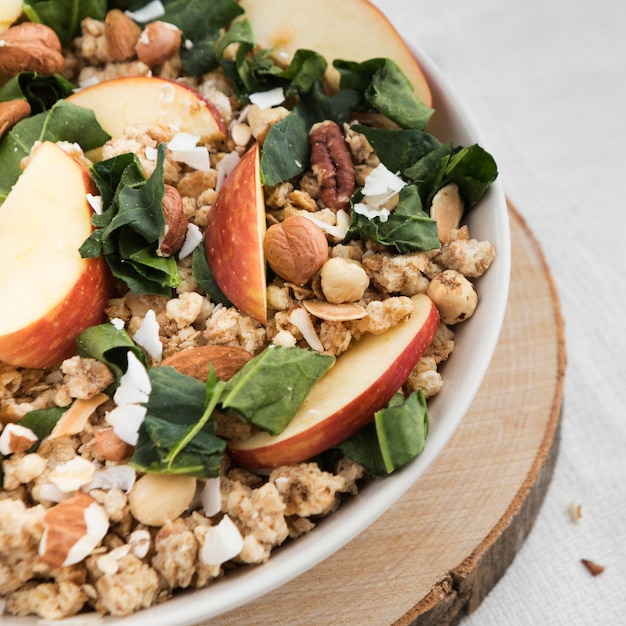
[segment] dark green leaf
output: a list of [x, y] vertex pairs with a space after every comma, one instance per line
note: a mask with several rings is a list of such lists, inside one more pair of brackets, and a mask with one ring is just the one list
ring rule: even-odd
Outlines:
[[55, 102], [68, 96], [73, 92], [75, 86], [60, 75], [46, 76], [39, 75], [34, 72], [22, 72], [9, 80], [0, 87], [0, 102], [18, 99], [24, 99], [31, 105], [31, 114], [36, 114], [50, 109]]
[[346, 456], [363, 466], [368, 474], [379, 477], [387, 475], [414, 459], [423, 450], [428, 432], [429, 420], [425, 397], [422, 391], [418, 389], [405, 400], [401, 392], [396, 393], [386, 408], [382, 409], [375, 414], [374, 422], [368, 424], [342, 443], [338, 447]]
[[184, 375], [173, 368], [163, 366], [149, 371], [152, 389], [147, 406], [147, 413], [140, 429], [139, 439], [130, 464], [142, 471], [158, 473], [181, 474], [202, 477], [217, 476], [226, 443], [215, 435], [211, 414], [219, 399], [224, 385], [212, 373], [206, 383]]
[[353, 210], [351, 224], [346, 236], [346, 240], [362, 238], [373, 240], [383, 245], [395, 248], [399, 253], [404, 254], [415, 251], [425, 251], [432, 250], [440, 246], [436, 222], [423, 211], [418, 189], [415, 185], [407, 185], [401, 191], [398, 205], [385, 222], [377, 217], [371, 219]]
[[402, 128], [418, 129], [423, 130], [434, 111], [423, 104], [417, 97], [410, 82], [396, 63], [390, 59], [376, 58], [360, 63], [342, 60], [335, 60], [333, 64], [340, 74], [340, 88], [351, 89], [361, 92], [368, 105], [383, 114]]
[[401, 404], [390, 404], [388, 408], [378, 411], [375, 415], [375, 424], [377, 437], [387, 473], [390, 473], [406, 464], [414, 458], [423, 450], [429, 427], [429, 419], [426, 401], [423, 391], [419, 389], [413, 393]]
[[441, 146], [440, 142], [431, 135], [422, 131], [413, 129], [403, 130], [398, 130], [374, 128], [361, 125], [354, 125], [353, 130], [362, 134], [366, 137], [382, 163], [393, 173], [403, 172], [417, 161]]
[[107, 11], [107, 0], [23, 0], [23, 10], [30, 21], [42, 23], [52, 28], [56, 33], [64, 46], [69, 45], [73, 38], [80, 34], [81, 21], [86, 17], [91, 17], [98, 20], [103, 20]]
[[69, 407], [56, 407], [31, 411], [25, 414], [24, 417], [17, 422], [20, 425], [30, 429], [38, 437], [38, 441], [26, 452], [34, 452], [39, 446], [42, 440], [50, 434], [61, 417]]
[[23, 158], [29, 155], [36, 141], [65, 141], [78, 144], [86, 151], [100, 146], [111, 137], [103, 130], [96, 120], [93, 111], [74, 105], [63, 100], [59, 100], [47, 111], [22, 120], [0, 139], [0, 161], [3, 165], [0, 169], [0, 201], [4, 200], [17, 180], [22, 171], [20, 163]]
[[103, 363], [110, 369], [114, 376], [116, 385], [126, 371], [128, 362], [128, 351], [133, 352], [141, 362], [145, 364], [145, 356], [143, 352], [133, 341], [125, 329], [117, 329], [111, 322], [90, 327], [82, 331], [76, 339], [77, 349], [80, 356], [84, 357], [93, 358]]
[[272, 434], [278, 434], [286, 427], [312, 387], [335, 362], [335, 357], [295, 347], [282, 348], [273, 346], [268, 348], [252, 359], [227, 382], [221, 402], [224, 408], [235, 410], [240, 416]]
[[195, 249], [192, 254], [192, 275], [194, 279], [198, 284], [208, 295], [213, 303], [217, 304], [221, 304], [228, 307], [233, 306], [220, 289], [215, 280], [207, 261], [204, 239]]

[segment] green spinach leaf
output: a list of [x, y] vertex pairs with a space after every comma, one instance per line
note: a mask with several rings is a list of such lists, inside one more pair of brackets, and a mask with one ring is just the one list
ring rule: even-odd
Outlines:
[[220, 289], [215, 280], [207, 261], [204, 239], [195, 249], [192, 254], [192, 275], [194, 279], [198, 284], [208, 295], [214, 304], [221, 304], [228, 307], [233, 306]]
[[340, 74], [340, 89], [352, 89], [362, 92], [364, 101], [363, 108], [365, 108], [365, 103], [398, 124], [401, 128], [424, 129], [434, 111], [422, 103], [417, 97], [414, 92], [413, 86], [397, 64], [390, 59], [382, 58], [375, 58], [360, 63], [343, 60], [335, 60], [333, 64]]
[[421, 453], [424, 447], [429, 428], [429, 419], [425, 396], [422, 390], [417, 390], [405, 400], [401, 392], [396, 393], [389, 403], [387, 407], [376, 412], [373, 422], [367, 425], [342, 443], [338, 447], [345, 455], [363, 466], [370, 476], [385, 476], [405, 465]]
[[[83, 357], [93, 358], [105, 364], [113, 373], [115, 380], [113, 386], [116, 386], [127, 369], [128, 363], [127, 353], [131, 350], [144, 365], [146, 361], [144, 353], [133, 341], [125, 329], [118, 329], [111, 323], [106, 323], [90, 327], [82, 331], [76, 339], [78, 354]], [[105, 391], [110, 392], [110, 388]]]
[[30, 71], [20, 73], [7, 81], [0, 88], [0, 101], [8, 101], [16, 99], [24, 99], [30, 104], [32, 115], [48, 110], [55, 102], [68, 96], [73, 93], [74, 86], [60, 75], [44, 76]]
[[268, 348], [252, 359], [227, 382], [220, 403], [223, 408], [234, 410], [244, 419], [275, 435], [283, 431], [293, 417], [312, 387], [335, 362], [335, 357], [295, 347], [282, 348], [273, 346]]
[[[377, 217], [371, 219], [352, 210], [351, 224], [346, 235], [345, 241], [366, 238], [396, 249], [401, 254], [417, 251], [425, 251], [432, 250], [440, 246], [436, 222], [422, 210], [422, 202], [416, 185], [407, 185], [400, 191], [398, 205], [385, 222]], [[358, 195], [354, 198], [359, 199]]]
[[97, 122], [93, 111], [75, 105], [59, 99], [49, 110], [22, 120], [0, 139], [0, 187], [0, 201], [4, 200], [21, 174], [22, 170], [20, 163], [23, 158], [29, 155], [36, 141], [66, 141], [72, 143], [76, 142], [86, 151], [100, 146], [110, 138]]
[[215, 435], [213, 422], [210, 417], [220, 398], [224, 386], [212, 371], [205, 383], [180, 373], [172, 367], [163, 366], [149, 370], [152, 389], [147, 406], [147, 411], [130, 464], [141, 471], [156, 473], [177, 474], [201, 477], [214, 477], [219, 475], [219, 468], [226, 445], [225, 441]]
[[104, 20], [107, 10], [107, 0], [24, 0], [23, 5], [24, 12], [30, 21], [42, 23], [52, 28], [58, 35], [62, 45], [66, 46], [70, 44], [73, 38], [80, 34], [81, 21], [88, 16], [98, 20]]
[[61, 417], [70, 406], [64, 407], [56, 407], [45, 409], [34, 410], [27, 413], [16, 423], [29, 429], [38, 437], [38, 441], [34, 443], [27, 452], [34, 452], [39, 446], [42, 440], [50, 434]]
[[83, 244], [80, 249], [81, 255], [87, 259], [103, 255], [114, 276], [125, 282], [132, 291], [139, 294], [151, 294], [170, 295], [172, 289], [181, 284], [175, 258], [157, 255], [160, 234], [165, 230], [165, 220], [163, 209], [165, 144], [161, 144], [158, 149], [156, 166], [150, 178], [146, 180], [138, 158], [133, 154], [125, 154], [94, 164], [92, 170], [103, 201], [104, 211], [99, 215], [94, 215], [93, 222], [97, 228]]

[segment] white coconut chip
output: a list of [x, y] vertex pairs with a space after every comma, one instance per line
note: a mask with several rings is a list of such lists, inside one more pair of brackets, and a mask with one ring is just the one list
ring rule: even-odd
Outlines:
[[210, 478], [204, 481], [204, 485], [201, 492], [201, 501], [206, 517], [211, 517], [221, 511], [221, 498], [220, 481], [219, 476], [215, 478]]
[[216, 167], [217, 173], [217, 177], [215, 191], [219, 191], [224, 181], [240, 160], [241, 157], [237, 151], [232, 151], [224, 156], [219, 162]]
[[114, 409], [107, 413], [106, 418], [107, 423], [112, 427], [116, 435], [123, 441], [130, 445], [135, 446], [138, 440], [138, 432], [146, 414], [146, 407], [136, 404], [128, 404], [115, 407]]
[[125, 13], [133, 20], [140, 23], [147, 23], [156, 20], [165, 14], [165, 10], [164, 6], [160, 0], [154, 0], [136, 11], [126, 11]]
[[285, 98], [284, 90], [280, 86], [266, 91], [254, 93], [249, 95], [249, 99], [251, 103], [256, 105], [261, 109], [267, 109], [281, 104], [284, 102]]
[[201, 561], [208, 565], [219, 565], [237, 556], [241, 551], [244, 544], [243, 538], [237, 527], [227, 514], [216, 526], [209, 527], [200, 554]]
[[208, 148], [196, 145], [201, 137], [188, 133], [180, 132], [175, 134], [168, 144], [173, 160], [184, 163], [197, 170], [206, 172], [210, 170], [210, 161]]
[[183, 259], [190, 255], [201, 242], [203, 237], [201, 232], [198, 226], [190, 222], [187, 227], [187, 230], [184, 242], [179, 251], [178, 256], [179, 259]]
[[156, 314], [154, 310], [149, 309], [143, 319], [139, 328], [132, 336], [133, 341], [148, 352], [152, 359], [157, 360], [161, 358], [163, 350], [163, 346], [159, 338], [159, 325], [156, 319]]
[[88, 203], [92, 208], [96, 214], [102, 214], [103, 210], [103, 204], [101, 195], [95, 195], [87, 192], [86, 197]]
[[391, 193], [398, 193], [407, 183], [398, 176], [390, 171], [384, 164], [380, 163], [377, 167], [372, 170], [366, 178], [364, 186], [362, 191], [365, 196], [382, 196]]
[[61, 491], [67, 493], [72, 493], [91, 482], [95, 473], [96, 468], [90, 461], [78, 456], [66, 462], [58, 465], [49, 473], [48, 480]]
[[96, 470], [91, 482], [83, 487], [83, 491], [88, 492], [94, 489], [108, 490], [117, 489], [129, 493], [136, 481], [136, 473], [135, 469], [128, 465], [114, 465]]
[[112, 318], [111, 317], [110, 322], [116, 329], [116, 330], [120, 330], [124, 329], [125, 325], [125, 321], [119, 318]]
[[72, 494], [64, 492], [55, 485], [51, 483], [42, 483], [39, 489], [39, 499], [57, 503], [61, 502], [69, 498]]
[[313, 350], [320, 352], [324, 352], [324, 348], [315, 330], [309, 313], [303, 307], [295, 307], [288, 317], [289, 322], [293, 324], [302, 333], [305, 340]]

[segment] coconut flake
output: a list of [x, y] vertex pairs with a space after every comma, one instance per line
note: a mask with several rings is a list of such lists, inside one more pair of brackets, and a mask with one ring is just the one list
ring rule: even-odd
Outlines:
[[224, 156], [219, 162], [216, 167], [217, 173], [217, 177], [215, 191], [219, 191], [223, 183], [226, 178], [239, 162], [241, 157], [238, 152], [232, 151]]
[[127, 493], [131, 490], [136, 480], [136, 473], [135, 469], [128, 465], [114, 465], [96, 470], [91, 482], [83, 487], [83, 491], [88, 492], [94, 489], [100, 489], [105, 490], [118, 489]]
[[182, 259], [190, 255], [201, 242], [203, 237], [201, 232], [198, 226], [190, 222], [188, 224], [185, 239], [178, 254], [178, 258]]
[[148, 161], [152, 161], [154, 162], [156, 161], [158, 156], [158, 149], [150, 146], [146, 146], [145, 149], [144, 154], [145, 152], [145, 157]]
[[216, 526], [209, 527], [205, 536], [205, 540], [200, 553], [200, 557], [203, 563], [210, 565], [219, 565], [237, 556], [241, 551], [244, 544], [243, 538], [237, 527], [227, 514]]
[[277, 87], [263, 92], [257, 92], [249, 95], [250, 102], [256, 105], [261, 109], [267, 109], [282, 104], [286, 98], [282, 87]]
[[57, 503], [61, 502], [71, 497], [71, 494], [60, 490], [57, 486], [51, 483], [42, 483], [39, 489], [38, 500], [45, 500]]
[[366, 178], [363, 190], [364, 196], [380, 196], [399, 192], [406, 184], [404, 180], [390, 171], [384, 164], [380, 163], [377, 167], [372, 170]]
[[102, 214], [103, 210], [103, 204], [101, 195], [95, 195], [87, 192], [86, 197], [88, 203], [92, 208], [96, 214]]
[[385, 208], [381, 208], [371, 205], [367, 203], [355, 203], [353, 208], [355, 213], [362, 215], [366, 217], [370, 220], [375, 218], [379, 218], [381, 222], [385, 222], [389, 219], [390, 211]]
[[138, 330], [133, 334], [132, 339], [140, 346], [145, 349], [154, 360], [158, 360], [162, 357], [163, 346], [159, 338], [159, 325], [156, 319], [156, 314], [154, 310], [149, 309], [146, 314]]
[[221, 511], [221, 498], [220, 481], [219, 477], [206, 479], [201, 492], [201, 501], [206, 517], [211, 517]]
[[96, 468], [91, 462], [81, 457], [76, 457], [66, 462], [58, 465], [50, 472], [48, 478], [53, 485], [63, 492], [68, 493], [73, 493], [85, 485], [92, 481]]
[[156, 20], [165, 14], [165, 10], [164, 6], [160, 0], [153, 0], [136, 11], [126, 11], [125, 14], [135, 21], [141, 23], [147, 23]]
[[117, 329], [115, 330], [120, 330], [124, 329], [125, 325], [125, 321], [119, 318], [112, 318], [111, 320], [110, 318], [110, 323]]
[[132, 351], [128, 351], [127, 356], [127, 369], [124, 375], [121, 377], [119, 385], [113, 397], [114, 401], [118, 406], [123, 405], [146, 403], [152, 388], [147, 371], [136, 355]]
[[138, 558], [143, 559], [147, 554], [150, 548], [151, 542], [151, 534], [145, 529], [138, 529], [131, 533], [128, 539], [128, 543], [131, 547], [133, 554]]
[[296, 306], [288, 316], [288, 320], [301, 332], [305, 340], [313, 350], [320, 352], [324, 352], [324, 348], [316, 332], [309, 314], [304, 308]]
[[330, 224], [321, 220], [306, 212], [300, 213], [319, 227], [332, 238], [334, 242], [339, 242], [344, 239], [351, 224], [351, 219], [348, 213], [345, 210], [341, 209], [336, 212], [336, 221], [335, 225]]
[[115, 433], [120, 439], [130, 445], [135, 446], [138, 440], [139, 429], [145, 417], [147, 411], [144, 406], [133, 404], [128, 404], [116, 407], [106, 415], [106, 420], [110, 426], [112, 426]]
[[186, 164], [195, 169], [201, 171], [210, 171], [210, 164], [209, 153], [207, 147], [197, 146], [200, 137], [189, 133], [180, 132], [175, 134], [168, 144], [173, 159]]

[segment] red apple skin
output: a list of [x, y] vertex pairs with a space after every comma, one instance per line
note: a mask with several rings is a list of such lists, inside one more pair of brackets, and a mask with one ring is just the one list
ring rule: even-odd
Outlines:
[[254, 144], [244, 155], [225, 180], [208, 215], [205, 236], [205, 246], [208, 264], [218, 286], [233, 305], [260, 323], [267, 323], [266, 271], [262, 245], [265, 229], [265, 207], [260, 178], [260, 150], [258, 144]]
[[[244, 467], [255, 469], [277, 467], [281, 465], [303, 462], [338, 444], [350, 436], [373, 419], [374, 413], [385, 406], [404, 382], [432, 341], [441, 319], [433, 302], [429, 300], [428, 310], [423, 312], [423, 321], [417, 331], [396, 356], [393, 362], [378, 378], [372, 385], [356, 394], [352, 399], [330, 415], [325, 416], [305, 429], [294, 429], [294, 435], [284, 436], [290, 427], [280, 435], [273, 437], [263, 434], [257, 447], [247, 447], [246, 440], [229, 443], [229, 452], [234, 461]], [[336, 365], [330, 370], [320, 382], [333, 377], [333, 372], [344, 355], [338, 357]], [[378, 336], [365, 336], [372, 346], [376, 341], [384, 341], [384, 335]], [[310, 405], [305, 409], [309, 411], [315, 408]], [[291, 425], [299, 418], [297, 414]], [[370, 361], [371, 365], [375, 367], [375, 361]]]
[[24, 328], [0, 338], [0, 360], [16, 366], [35, 368], [51, 367], [76, 354], [75, 339], [80, 332], [88, 327], [105, 321], [104, 309], [113, 292], [113, 281], [104, 258], [85, 259], [85, 269], [69, 294], [43, 317]]

